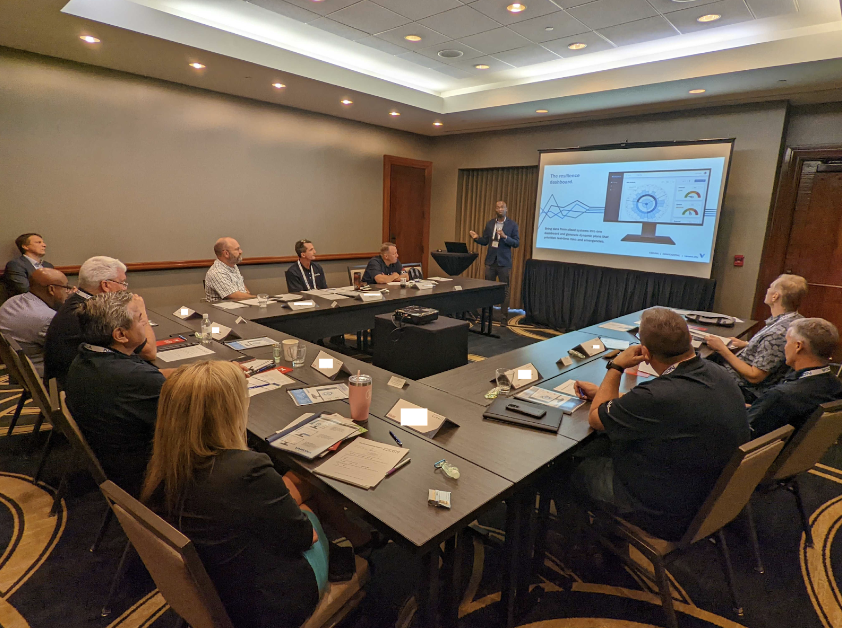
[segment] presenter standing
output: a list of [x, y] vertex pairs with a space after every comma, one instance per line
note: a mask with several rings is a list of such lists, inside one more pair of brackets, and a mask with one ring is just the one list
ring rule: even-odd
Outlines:
[[503, 201], [497, 201], [495, 209], [497, 217], [488, 221], [481, 238], [475, 231], [468, 231], [474, 241], [482, 246], [490, 245], [485, 261], [485, 279], [489, 281], [498, 280], [506, 284], [505, 298], [501, 310], [501, 326], [507, 326], [510, 297], [510, 277], [512, 266], [512, 249], [519, 247], [519, 232], [518, 225], [513, 221], [507, 218], [507, 204]]

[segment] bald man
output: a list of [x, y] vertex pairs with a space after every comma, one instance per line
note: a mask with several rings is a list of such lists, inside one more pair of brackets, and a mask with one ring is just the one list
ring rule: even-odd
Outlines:
[[237, 266], [242, 260], [242, 249], [237, 241], [229, 237], [222, 237], [214, 244], [214, 252], [217, 258], [207, 272], [205, 279], [205, 294], [208, 301], [213, 302], [228, 299], [245, 299], [254, 297], [247, 289]]
[[0, 307], [0, 331], [8, 338], [16, 341], [32, 361], [39, 375], [43, 376], [43, 351], [47, 330], [58, 309], [75, 289], [68, 285], [67, 277], [61, 272], [54, 269], [42, 268], [33, 272], [29, 278], [29, 292], [12, 297]]

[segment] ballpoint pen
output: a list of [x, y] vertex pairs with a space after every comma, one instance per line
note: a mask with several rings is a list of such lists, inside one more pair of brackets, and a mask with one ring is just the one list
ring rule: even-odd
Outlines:
[[398, 446], [402, 447], [402, 443], [392, 431], [389, 431], [390, 436], [392, 437], [394, 441], [398, 444]]
[[407, 458], [401, 461], [390, 470], [387, 472], [386, 476], [388, 476], [394, 473], [399, 469], [404, 466], [412, 460], [409, 458]]

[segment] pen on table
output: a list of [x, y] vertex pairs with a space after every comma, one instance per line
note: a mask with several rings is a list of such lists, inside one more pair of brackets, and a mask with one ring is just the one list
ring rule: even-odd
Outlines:
[[252, 374], [258, 374], [271, 369], [275, 368], [275, 364], [270, 364], [255, 370], [250, 370]]
[[389, 431], [390, 436], [392, 437], [394, 441], [398, 444], [398, 446], [402, 447], [402, 443], [392, 431]]
[[388, 476], [394, 473], [399, 469], [404, 466], [412, 460], [409, 458], [407, 458], [401, 461], [390, 470], [387, 472], [386, 476]]

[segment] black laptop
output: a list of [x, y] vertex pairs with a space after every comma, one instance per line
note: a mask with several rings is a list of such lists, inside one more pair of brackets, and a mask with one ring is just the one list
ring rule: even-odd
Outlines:
[[469, 253], [469, 251], [466, 243], [462, 242], [445, 242], [447, 252], [452, 253]]

